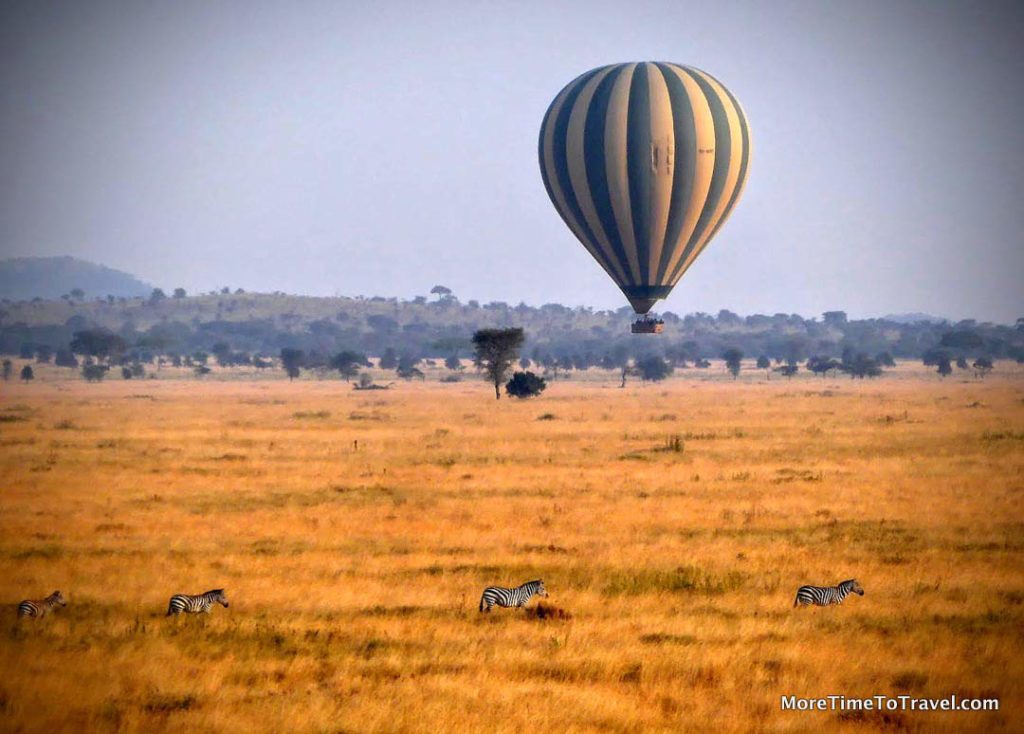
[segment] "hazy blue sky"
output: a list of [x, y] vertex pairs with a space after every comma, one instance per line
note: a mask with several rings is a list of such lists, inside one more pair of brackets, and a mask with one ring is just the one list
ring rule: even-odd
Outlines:
[[746, 193], [727, 224], [663, 306], [670, 311], [817, 312], [835, 307], [859, 316], [909, 310], [1008, 322], [1024, 314], [1024, 123], [1024, 3], [1016, 2], [351, 2], [8, 2], [0, 12], [0, 252], [7, 256], [70, 254], [124, 269], [159, 285], [197, 290], [222, 286], [316, 294], [414, 296], [442, 282], [464, 299], [618, 307], [626, 301], [558, 218], [541, 184], [536, 152], [539, 123], [552, 97], [577, 74], [605, 62], [663, 60], [699, 66], [719, 77], [745, 105], [755, 149]]

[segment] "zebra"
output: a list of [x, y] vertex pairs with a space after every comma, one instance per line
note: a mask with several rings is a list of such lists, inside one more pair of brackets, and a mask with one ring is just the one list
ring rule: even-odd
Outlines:
[[821, 587], [806, 585], [799, 588], [794, 601], [794, 607], [814, 604], [818, 606], [838, 605], [853, 592], [863, 597], [865, 591], [855, 579], [849, 579], [833, 587]]
[[45, 616], [58, 606], [66, 606], [67, 602], [59, 590], [44, 599], [40, 600], [25, 600], [21, 601], [18, 607], [18, 617], [41, 617]]
[[543, 582], [539, 580], [534, 580], [515, 588], [496, 587], [492, 586], [485, 589], [480, 600], [479, 612], [490, 612], [494, 604], [503, 607], [524, 607], [534, 595], [546, 598], [548, 594]]
[[176, 594], [170, 598], [166, 617], [176, 615], [182, 612], [189, 613], [203, 613], [208, 614], [215, 603], [219, 603], [227, 609], [229, 604], [223, 589], [214, 589], [198, 595]]

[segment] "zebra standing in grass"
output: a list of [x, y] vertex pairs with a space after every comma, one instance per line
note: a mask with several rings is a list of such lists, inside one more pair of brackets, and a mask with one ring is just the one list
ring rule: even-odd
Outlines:
[[21, 602], [18, 607], [18, 617], [41, 617], [45, 616], [57, 606], [66, 606], [67, 602], [59, 590], [44, 599], [40, 600], [25, 600]]
[[197, 595], [176, 594], [170, 598], [168, 607], [167, 616], [176, 615], [183, 612], [188, 613], [204, 613], [208, 614], [215, 603], [219, 603], [226, 608], [229, 604], [223, 589], [216, 589]]
[[865, 591], [855, 579], [851, 579], [842, 582], [833, 587], [821, 587], [806, 585], [798, 589], [793, 607], [811, 605], [821, 606], [838, 605], [848, 596], [853, 593], [863, 596]]
[[503, 607], [524, 607], [533, 596], [549, 597], [542, 580], [534, 580], [515, 588], [495, 587], [487, 587], [482, 594], [479, 607], [480, 612], [490, 612], [494, 604]]

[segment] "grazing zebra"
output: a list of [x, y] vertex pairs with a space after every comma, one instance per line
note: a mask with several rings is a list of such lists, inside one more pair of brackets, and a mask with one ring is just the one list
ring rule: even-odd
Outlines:
[[191, 613], [204, 613], [208, 614], [215, 603], [219, 603], [227, 609], [229, 604], [223, 589], [216, 589], [197, 595], [176, 594], [170, 598], [167, 616], [177, 615], [182, 612]]
[[818, 606], [839, 605], [848, 596], [853, 593], [863, 596], [865, 591], [855, 579], [851, 579], [842, 582], [833, 587], [821, 587], [806, 585], [798, 589], [794, 603], [794, 607], [814, 604]]
[[542, 580], [534, 580], [515, 588], [495, 587], [487, 587], [482, 594], [479, 607], [480, 612], [490, 612], [494, 604], [503, 607], [524, 607], [533, 596], [549, 597]]
[[18, 617], [42, 617], [46, 615], [57, 606], [66, 606], [67, 602], [59, 590], [44, 599], [40, 600], [25, 600], [21, 602], [18, 607]]

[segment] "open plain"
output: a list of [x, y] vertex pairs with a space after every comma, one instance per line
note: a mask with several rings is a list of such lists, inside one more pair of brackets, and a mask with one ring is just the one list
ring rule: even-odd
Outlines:
[[[969, 731], [1018, 730], [1024, 698], [1024, 372], [1003, 364], [986, 380], [946, 378], [907, 365], [873, 382], [800, 376], [788, 382], [751, 371], [735, 382], [720, 373], [698, 380], [691, 371], [659, 384], [618, 386], [615, 378], [553, 382], [540, 399], [497, 401], [482, 382], [400, 384], [388, 391], [356, 392], [337, 380], [109, 380], [99, 385], [52, 378], [2, 386], [0, 436], [0, 727], [5, 731], [579, 731]], [[998, 697], [999, 712], [783, 712], [781, 695]], [[515, 610], [476, 611], [481, 591], [488, 584], [514, 585], [536, 578], [546, 581], [550, 618]], [[792, 609], [801, 583], [832, 584], [854, 576], [867, 592], [829, 609]], [[164, 618], [169, 596], [223, 587], [231, 604], [205, 617]], [[69, 604], [43, 620], [17, 621], [16, 604], [59, 589]]]

